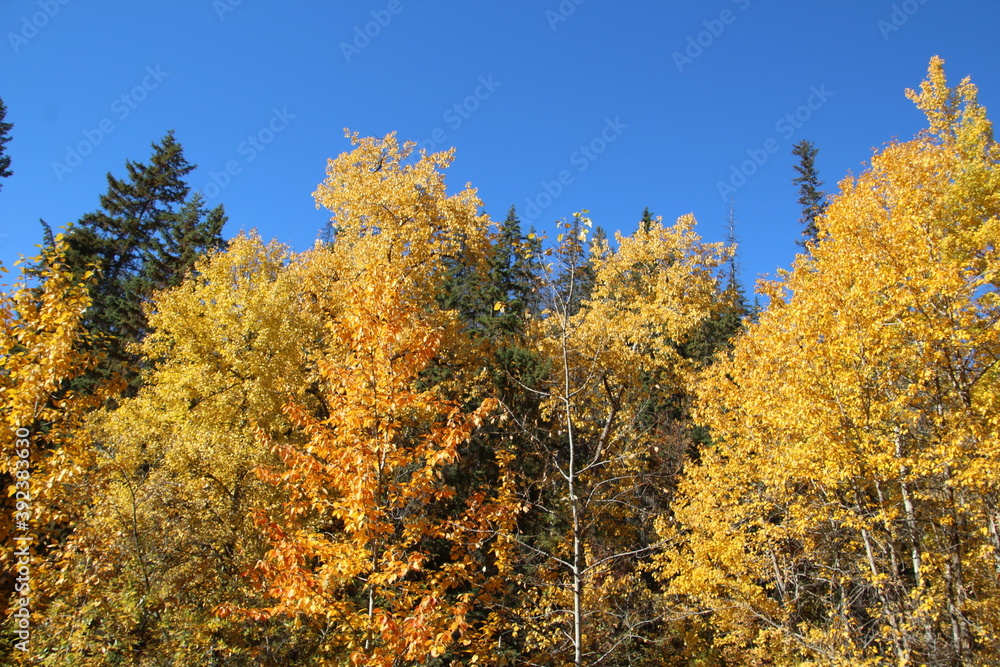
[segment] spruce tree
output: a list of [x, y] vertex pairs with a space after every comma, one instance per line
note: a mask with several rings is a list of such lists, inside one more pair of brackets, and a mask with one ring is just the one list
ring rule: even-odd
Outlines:
[[152, 144], [153, 154], [148, 164], [126, 161], [127, 178], [120, 179], [108, 174], [108, 192], [100, 197], [101, 208], [68, 227], [66, 234], [72, 267], [81, 273], [91, 266], [98, 268], [99, 277], [92, 289], [93, 304], [86, 321], [87, 328], [100, 336], [103, 360], [96, 372], [84, 380], [85, 386], [118, 374], [127, 384], [126, 395], [133, 394], [139, 387], [139, 358], [130, 351], [130, 345], [141, 341], [149, 330], [143, 307], [156, 291], [178, 285], [201, 253], [224, 247], [221, 233], [227, 218], [221, 205], [207, 211], [200, 193], [188, 199], [190, 189], [184, 178], [196, 167], [184, 159], [183, 150], [170, 130], [160, 142]]
[[799, 175], [791, 181], [799, 187], [799, 198], [798, 202], [802, 207], [802, 215], [798, 221], [805, 226], [802, 232], [803, 238], [797, 241], [798, 245], [805, 247], [810, 242], [816, 240], [818, 231], [815, 220], [826, 212], [827, 204], [824, 199], [826, 194], [819, 189], [822, 184], [818, 177], [818, 173], [815, 166], [815, 158], [818, 150], [809, 140], [802, 140], [793, 147], [792, 154], [800, 158], [799, 164], [793, 166]]
[[[523, 232], [514, 206], [512, 205], [500, 226], [496, 249], [490, 268], [490, 296], [496, 298], [493, 306], [494, 314], [492, 327], [501, 333], [508, 335], [523, 333], [525, 312], [538, 312], [537, 258], [540, 254], [540, 242], [533, 232], [526, 236]], [[499, 309], [496, 304], [503, 304]]]
[[[720, 290], [715, 314], [704, 320], [698, 330], [682, 347], [682, 355], [697, 362], [700, 366], [707, 366], [717, 359], [719, 354], [732, 348], [732, 339], [742, 330], [744, 318], [752, 316], [752, 309], [747, 301], [745, 290], [739, 278], [739, 262], [735, 251], [724, 266], [719, 281]], [[734, 202], [730, 198], [726, 228], [726, 244], [735, 248], [736, 242]]]
[[640, 230], [648, 233], [651, 228], [651, 226], [655, 221], [655, 216], [653, 215], [648, 207], [645, 207], [643, 211], [639, 226]]
[[[1, 97], [0, 99], [0, 178], [5, 178], [10, 176], [14, 173], [10, 170], [11, 158], [6, 153], [5, 145], [10, 141], [9, 133], [14, 124], [5, 122], [6, 112], [6, 107]], [[2, 182], [0, 182], [0, 189], [2, 189]]]
[[534, 232], [524, 235], [515, 207], [511, 206], [504, 221], [498, 225], [486, 272], [479, 271], [460, 257], [450, 259], [449, 275], [443, 286], [439, 301], [444, 308], [458, 310], [464, 323], [480, 335], [492, 340], [519, 335], [523, 330], [526, 312], [539, 312], [538, 277], [541, 245]]
[[[583, 301], [589, 298], [594, 285], [595, 276], [590, 254], [590, 250], [593, 244], [586, 241], [583, 213], [575, 213], [572, 221], [560, 224], [566, 231], [560, 234], [560, 243], [554, 251], [557, 272], [550, 298], [549, 308], [557, 313], [565, 310], [568, 315], [572, 315], [579, 311]], [[599, 226], [594, 233], [594, 239], [600, 237], [606, 240], [606, 234]]]

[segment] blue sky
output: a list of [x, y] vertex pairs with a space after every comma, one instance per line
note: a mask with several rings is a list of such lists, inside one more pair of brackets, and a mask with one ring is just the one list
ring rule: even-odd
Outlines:
[[932, 54], [942, 55], [950, 82], [970, 74], [988, 110], [1000, 109], [1000, 43], [996, 38], [1000, 2], [931, 0], [827, 2], [732, 0], [687, 2], [573, 0], [503, 1], [367, 0], [363, 1], [193, 0], [156, 1], [1, 0], [0, 92], [14, 126], [8, 149], [15, 175], [2, 181], [0, 196], [0, 260], [7, 267], [41, 240], [39, 217], [58, 227], [98, 208], [108, 172], [122, 177], [125, 159], [146, 161], [152, 143], [173, 128], [188, 160], [199, 165], [189, 182], [228, 210], [227, 237], [250, 227], [302, 250], [309, 247], [328, 217], [310, 196], [324, 176], [326, 160], [350, 149], [342, 128], [378, 136], [393, 130], [431, 150], [456, 146], [457, 157], [446, 178], [453, 192], [471, 181], [495, 220], [516, 204], [525, 225], [547, 232], [555, 220], [582, 209], [609, 231], [632, 232], [645, 206], [668, 221], [693, 211], [706, 241], [723, 239], [728, 187], [733, 189], [744, 283], [792, 264], [800, 227], [791, 148], [806, 138], [820, 147], [817, 163], [827, 191], [848, 173], [861, 171], [873, 150], [895, 137], [906, 141], [923, 127], [924, 118], [903, 95], [922, 81]]

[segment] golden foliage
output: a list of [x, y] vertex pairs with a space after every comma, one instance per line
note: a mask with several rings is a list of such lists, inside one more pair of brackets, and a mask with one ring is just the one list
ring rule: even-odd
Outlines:
[[324, 342], [315, 360], [318, 409], [293, 400], [285, 411], [309, 439], [300, 443], [281, 443], [262, 433], [285, 463], [263, 475], [291, 495], [280, 517], [260, 515], [274, 545], [258, 571], [276, 604], [255, 614], [261, 617], [291, 615], [321, 626], [325, 640], [319, 651], [323, 659], [370, 665], [425, 664], [427, 660], [448, 654], [454, 664], [491, 662], [492, 617], [473, 623], [471, 612], [487, 603], [510, 570], [502, 528], [511, 521], [511, 503], [503, 501], [509, 483], [459, 499], [445, 477], [461, 463], [461, 451], [495, 411], [496, 400], [485, 398], [473, 409], [447, 396], [456, 392], [467, 400], [476, 393], [458, 377], [445, 385], [421, 389], [422, 375], [433, 362], [457, 356], [469, 346], [452, 312], [439, 310], [434, 299], [444, 269], [443, 260], [462, 247], [485, 249], [487, 219], [475, 212], [480, 203], [471, 190], [446, 198], [440, 169], [450, 161], [449, 155], [422, 156], [415, 164], [405, 163], [413, 144], [399, 145], [391, 135], [382, 140], [353, 138], [359, 148], [330, 162], [327, 181], [316, 192], [317, 201], [334, 211], [336, 243], [308, 252], [298, 272], [305, 309], [322, 315]]
[[320, 333], [299, 315], [297, 284], [287, 267], [290, 257], [286, 248], [251, 235], [234, 238], [228, 251], [200, 260], [196, 274], [177, 287], [158, 295], [148, 317], [154, 332], [143, 342], [142, 353], [156, 363], [138, 396], [122, 401], [117, 409], [94, 413], [83, 440], [95, 454], [95, 468], [86, 479], [91, 502], [77, 525], [55, 573], [68, 585], [37, 631], [37, 651], [52, 665], [98, 665], [125, 658], [135, 664], [204, 664], [213, 660], [256, 660], [269, 665], [309, 640], [308, 634], [292, 639], [277, 624], [235, 627], [216, 617], [212, 609], [221, 604], [257, 604], [260, 596], [242, 576], [265, 551], [252, 520], [251, 509], [272, 507], [279, 501], [272, 487], [255, 479], [254, 469], [275, 459], [258, 443], [257, 430], [292, 438], [295, 430], [280, 409], [292, 395], [305, 401], [309, 341], [317, 341]]
[[819, 219], [820, 240], [783, 280], [765, 286], [772, 296], [770, 307], [737, 343], [731, 360], [710, 370], [700, 389], [700, 419], [711, 427], [718, 441], [688, 473], [675, 506], [677, 526], [661, 525], [676, 547], [663, 561], [671, 591], [712, 612], [719, 643], [743, 664], [996, 664], [1000, 538], [997, 531], [999, 442], [997, 366], [1000, 356], [997, 247], [1000, 234], [1000, 153], [971, 82], [948, 89], [940, 59], [933, 59], [921, 91], [907, 93], [927, 115], [931, 127], [911, 142], [888, 145], [858, 179], [845, 179], [825, 218]]
[[[533, 323], [528, 335], [548, 374], [540, 385], [528, 389], [539, 394], [542, 426], [525, 429], [545, 458], [541, 480], [525, 480], [528, 487], [538, 484], [534, 509], [541, 514], [543, 535], [525, 535], [519, 540], [533, 569], [526, 577], [528, 603], [520, 614], [525, 648], [537, 664], [585, 664], [617, 654], [650, 633], [660, 619], [652, 596], [642, 577], [643, 566], [658, 546], [652, 530], [653, 519], [666, 509], [667, 483], [676, 470], [667, 461], [663, 418], [652, 406], [672, 393], [683, 394], [690, 389], [693, 367], [679, 352], [679, 347], [716, 307], [714, 301], [720, 292], [716, 271], [731, 251], [720, 244], [703, 244], [694, 230], [695, 219], [688, 214], [669, 227], [657, 220], [628, 238], [617, 234], [617, 251], [597, 246], [592, 254], [593, 288], [574, 314], [574, 290], [583, 288], [587, 268], [577, 264], [560, 267], [562, 292], [553, 278], [552, 307]], [[587, 237], [580, 224], [567, 223], [559, 257], [575, 257], [571, 249]]]
[[[79, 505], [86, 500], [76, 483], [91, 461], [90, 452], [74, 438], [84, 414], [101, 399], [101, 395], [81, 397], [68, 388], [68, 382], [93, 366], [94, 359], [85, 349], [84, 313], [90, 305], [87, 282], [90, 272], [80, 280], [66, 267], [64, 240], [57, 236], [55, 245], [36, 258], [37, 268], [30, 277], [39, 283], [32, 286], [28, 270], [22, 266], [19, 280], [0, 296], [0, 403], [0, 436], [20, 453], [0, 458], [0, 479], [4, 488], [0, 508], [5, 519], [0, 523], [0, 555], [5, 563], [17, 563], [12, 551], [29, 543], [14, 538], [30, 538], [30, 579], [14, 583], [12, 569], [5, 568], [0, 580], [4, 593], [28, 600], [31, 613], [40, 613], [48, 600], [60, 593], [59, 583], [50, 576], [51, 566], [70, 523], [76, 519]], [[28, 658], [27, 652], [13, 651], [16, 659]]]

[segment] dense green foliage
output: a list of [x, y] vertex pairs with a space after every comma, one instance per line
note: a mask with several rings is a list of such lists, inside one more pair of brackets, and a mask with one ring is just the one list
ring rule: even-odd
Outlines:
[[155, 292], [178, 285], [193, 267], [196, 259], [203, 253], [224, 247], [222, 231], [226, 218], [222, 205], [208, 211], [200, 194], [189, 196], [190, 189], [184, 178], [196, 167], [184, 159], [183, 150], [171, 131], [158, 143], [154, 143], [149, 163], [126, 161], [127, 178], [123, 179], [107, 174], [108, 191], [100, 197], [101, 208], [70, 225], [65, 233], [70, 266], [79, 274], [94, 267], [99, 277], [91, 292], [93, 304], [86, 321], [87, 330], [98, 336], [102, 361], [95, 373], [88, 376], [89, 384], [119, 376], [126, 382], [129, 395], [133, 395], [141, 382], [141, 370], [147, 363], [141, 356], [131, 351], [130, 346], [141, 342], [149, 332], [146, 310]]

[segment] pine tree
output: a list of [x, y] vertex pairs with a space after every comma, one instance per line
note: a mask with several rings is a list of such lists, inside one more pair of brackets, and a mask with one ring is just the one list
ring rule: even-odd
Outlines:
[[[725, 274], [726, 292], [740, 293], [741, 299], [745, 299], [743, 291], [742, 285], [739, 279], [739, 261], [735, 252], [729, 257]], [[737, 243], [735, 211], [735, 204], [734, 199], [730, 196], [728, 208], [726, 227], [726, 244], [735, 248]]]
[[[6, 153], [5, 145], [11, 140], [8, 135], [14, 124], [5, 122], [6, 112], [6, 107], [1, 97], [0, 99], [0, 178], [5, 178], [10, 176], [14, 173], [10, 170], [11, 158]], [[2, 189], [2, 183], [0, 183], [0, 189]]]
[[322, 228], [318, 229], [317, 240], [323, 245], [331, 245], [335, 242], [336, 236], [336, 227], [332, 221], [327, 221]]
[[828, 204], [824, 201], [825, 193], [819, 189], [822, 184], [818, 177], [818, 173], [815, 166], [815, 157], [819, 150], [808, 140], [802, 140], [793, 147], [792, 154], [800, 158], [800, 163], [793, 166], [799, 175], [791, 181], [799, 187], [799, 204], [803, 207], [802, 216], [798, 221], [804, 225], [802, 234], [804, 238], [797, 241], [798, 245], [805, 247], [809, 242], [817, 239], [818, 230], [815, 222], [817, 218], [825, 213]]
[[153, 154], [149, 164], [126, 161], [127, 179], [120, 179], [108, 174], [108, 192], [100, 198], [101, 208], [69, 226], [66, 236], [71, 266], [79, 273], [96, 264], [100, 278], [91, 291], [94, 307], [88, 314], [87, 329], [103, 337], [102, 350], [104, 360], [96, 373], [85, 380], [85, 384], [119, 374], [126, 380], [131, 395], [139, 385], [139, 358], [129, 351], [129, 344], [140, 342], [149, 330], [144, 306], [157, 290], [177, 285], [194, 264], [195, 259], [206, 251], [223, 247], [221, 234], [226, 218], [222, 205], [207, 211], [200, 194], [188, 199], [189, 187], [184, 179], [195, 167], [184, 158], [183, 150], [170, 130], [159, 143], [152, 143]]
[[[565, 310], [571, 315], [579, 311], [583, 301], [589, 298], [594, 284], [594, 271], [589, 250], [597, 245], [587, 243], [588, 229], [592, 222], [583, 215], [586, 211], [573, 214], [573, 220], [559, 223], [559, 227], [566, 230], [557, 237], [558, 245], [554, 252], [556, 259], [556, 276], [551, 286], [549, 310]], [[598, 227], [593, 236], [598, 238], [598, 230], [605, 240], [607, 235]]]
[[524, 317], [527, 312], [535, 313], [538, 309], [538, 257], [540, 253], [540, 241], [533, 232], [525, 236], [513, 204], [500, 228], [495, 255], [490, 268], [491, 286], [497, 301], [493, 304], [499, 329], [505, 333], [522, 333], [524, 326]]
[[656, 219], [648, 207], [645, 207], [643, 211], [641, 220], [640, 221], [640, 230], [644, 232], [648, 233]]
[[719, 353], [731, 349], [733, 339], [742, 329], [744, 319], [753, 313], [747, 301], [745, 291], [739, 279], [739, 264], [736, 252], [735, 212], [734, 203], [731, 198], [727, 216], [726, 245], [734, 249], [733, 253], [729, 256], [722, 272], [720, 283], [722, 290], [719, 295], [716, 312], [704, 320], [698, 330], [682, 348], [682, 355], [704, 366], [714, 361]]
[[524, 235], [515, 207], [511, 206], [504, 221], [497, 226], [498, 230], [493, 237], [485, 271], [469, 262], [464, 249], [454, 257], [447, 258], [448, 276], [443, 283], [438, 301], [443, 308], [457, 310], [464, 325], [484, 338], [495, 342], [522, 335], [527, 314], [539, 312], [538, 276], [540, 268], [541, 243], [534, 232]]

